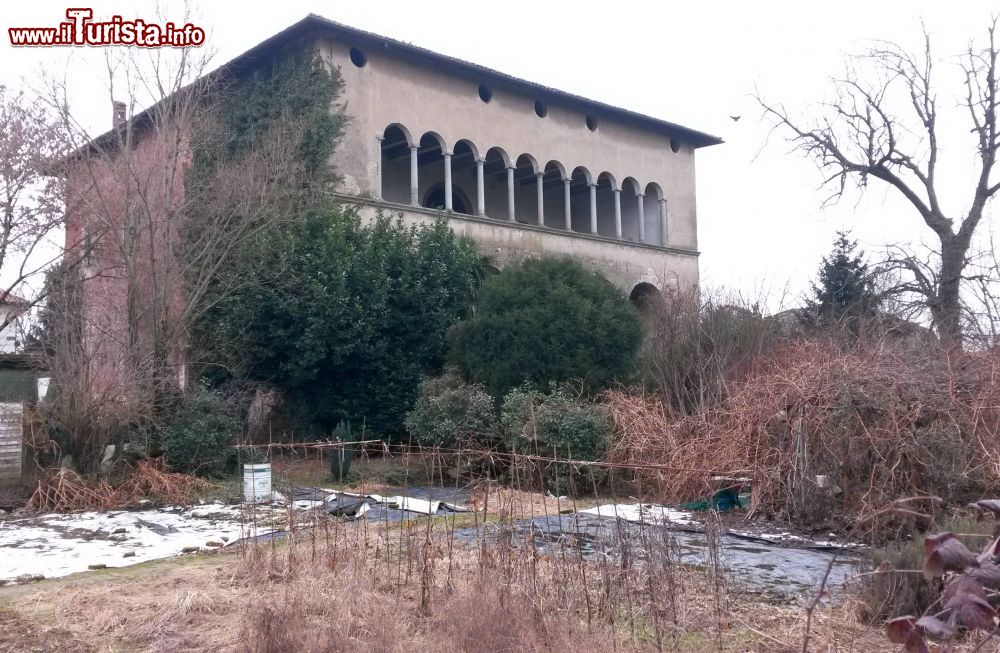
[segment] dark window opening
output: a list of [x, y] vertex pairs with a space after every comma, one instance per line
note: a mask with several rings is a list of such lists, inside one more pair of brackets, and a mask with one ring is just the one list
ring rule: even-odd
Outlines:
[[680, 143], [674, 138], [670, 138], [670, 147], [673, 153], [678, 153], [680, 149]]
[[547, 106], [543, 102], [539, 100], [535, 100], [534, 104], [534, 108], [535, 112], [538, 117], [542, 118], [546, 117], [547, 113]]
[[587, 128], [592, 132], [596, 132], [598, 125], [597, 119], [591, 115], [587, 115], [585, 121]]
[[481, 100], [485, 103], [489, 103], [493, 97], [493, 93], [491, 89], [484, 84], [480, 84], [478, 88], [478, 93]]
[[357, 67], [360, 68], [365, 66], [367, 62], [367, 57], [364, 52], [356, 47], [352, 47], [349, 53], [351, 62]]

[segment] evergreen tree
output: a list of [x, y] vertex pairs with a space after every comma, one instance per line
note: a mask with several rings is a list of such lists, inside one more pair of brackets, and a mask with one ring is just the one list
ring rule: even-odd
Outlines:
[[858, 250], [857, 241], [850, 239], [848, 232], [838, 231], [831, 253], [824, 257], [820, 266], [817, 280], [811, 284], [813, 298], [809, 301], [808, 320], [815, 326], [826, 326], [841, 325], [856, 333], [861, 321], [876, 316], [879, 306], [879, 300], [874, 281], [874, 276], [865, 259], [864, 252]]

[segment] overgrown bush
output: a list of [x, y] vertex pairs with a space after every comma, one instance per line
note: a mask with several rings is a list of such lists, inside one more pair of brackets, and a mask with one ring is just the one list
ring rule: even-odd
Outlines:
[[223, 474], [236, 465], [238, 459], [244, 462], [253, 462], [249, 453], [243, 452], [237, 457], [233, 444], [240, 431], [240, 423], [230, 410], [223, 396], [210, 390], [198, 387], [184, 395], [178, 402], [173, 417], [163, 430], [162, 447], [167, 464], [172, 471], [210, 476]]
[[[349, 208], [331, 206], [317, 215], [308, 215], [269, 243], [256, 243], [241, 255], [237, 266], [227, 273], [241, 276], [240, 290], [223, 296], [206, 315], [196, 335], [207, 359], [223, 361], [225, 368], [246, 379], [264, 381], [283, 392], [287, 410], [313, 422], [318, 433], [328, 434], [340, 420], [350, 420], [391, 437], [404, 432], [404, 418], [416, 399], [422, 377], [440, 372], [445, 361], [447, 331], [466, 311], [470, 290], [482, 274], [483, 260], [470, 240], [456, 236], [443, 218], [432, 225], [416, 226], [382, 215], [369, 222]], [[260, 266], [260, 260], [274, 260], [274, 265]]]
[[821, 527], [861, 527], [882, 539], [912, 532], [917, 523], [909, 512], [896, 509], [896, 501], [913, 496], [935, 496], [952, 505], [966, 502], [996, 486], [1000, 452], [1000, 357], [996, 352], [947, 355], [924, 348], [895, 350], [883, 342], [847, 348], [832, 342], [798, 342], [757, 360], [747, 373], [731, 382], [726, 398], [716, 408], [678, 419], [658, 401], [616, 392], [605, 397], [614, 412], [617, 431], [611, 458], [618, 463], [658, 464], [672, 469], [669, 475], [652, 468], [635, 472], [642, 486], [661, 500], [685, 500], [704, 495], [713, 473], [752, 477], [754, 511]]
[[[612, 418], [604, 407], [578, 398], [565, 387], [552, 386], [547, 394], [526, 385], [508, 392], [504, 399], [501, 411], [501, 422], [506, 442], [512, 451], [546, 457], [590, 461], [601, 461], [606, 454], [612, 430]], [[593, 467], [572, 465], [564, 463], [539, 463], [544, 480], [549, 489], [558, 493], [574, 492], [579, 493], [593, 490], [593, 484], [604, 477]]]
[[527, 260], [509, 267], [486, 280], [480, 288], [475, 314], [454, 327], [449, 335], [451, 360], [469, 381], [483, 384], [497, 400], [526, 381], [545, 387], [550, 382], [580, 382], [588, 392], [595, 392], [632, 374], [643, 330], [637, 311], [623, 294], [598, 273], [571, 259], [543, 258]]
[[439, 377], [425, 379], [421, 386], [420, 393], [413, 410], [406, 417], [406, 425], [415, 442], [421, 445], [448, 448], [457, 448], [468, 445], [487, 449], [497, 443], [499, 433], [496, 413], [493, 400], [482, 386], [464, 383], [456, 373], [449, 372]]

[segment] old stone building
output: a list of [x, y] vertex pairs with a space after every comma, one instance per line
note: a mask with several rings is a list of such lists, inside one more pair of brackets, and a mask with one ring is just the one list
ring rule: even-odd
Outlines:
[[334, 162], [342, 181], [340, 191], [345, 199], [362, 204], [369, 214], [381, 207], [414, 220], [431, 220], [442, 210], [449, 212], [453, 229], [476, 240], [498, 264], [536, 254], [568, 255], [591, 263], [627, 294], [671, 286], [691, 289], [698, 284], [695, 155], [697, 148], [721, 143], [720, 139], [688, 128], [505, 75], [499, 72], [311, 15], [243, 56], [252, 56], [286, 40], [310, 34], [324, 59], [341, 70], [350, 126]]
[[[634, 300], [670, 287], [693, 289], [698, 283], [695, 151], [721, 141], [701, 132], [521, 80], [502, 73], [311, 15], [222, 66], [245, 75], [291, 48], [311, 48], [340, 73], [348, 126], [331, 160], [340, 180], [336, 192], [340, 200], [357, 204], [365, 218], [384, 210], [414, 222], [430, 222], [444, 213], [455, 232], [470, 237], [500, 266], [523, 257], [543, 255], [570, 256], [593, 266]], [[83, 248], [86, 277], [82, 292], [83, 350], [90, 387], [116, 395], [125, 392], [152, 362], [166, 357], [183, 383], [187, 362], [185, 324], [170, 325], [183, 310], [181, 290], [189, 273], [178, 265], [171, 246], [187, 200], [184, 178], [190, 162], [184, 120], [162, 120], [159, 128], [149, 128], [151, 109], [126, 121], [124, 104], [114, 109], [114, 128], [67, 163], [66, 250]]]

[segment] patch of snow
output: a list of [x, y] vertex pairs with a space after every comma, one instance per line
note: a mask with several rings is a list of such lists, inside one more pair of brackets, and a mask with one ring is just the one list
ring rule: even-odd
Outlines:
[[698, 525], [692, 514], [693, 513], [664, 506], [645, 504], [606, 504], [582, 510], [578, 513], [606, 517], [617, 518], [628, 522], [656, 524], [670, 524], [686, 526]]
[[105, 565], [109, 568], [128, 566], [147, 561], [175, 556], [192, 547], [203, 549], [208, 541], [224, 541], [257, 534], [251, 524], [241, 524], [240, 507], [212, 504], [187, 511], [172, 509], [110, 512], [106, 513], [50, 514], [28, 519], [0, 521], [0, 580], [12, 580], [22, 576], [41, 575], [47, 578], [59, 577], [87, 570], [91, 565]]

